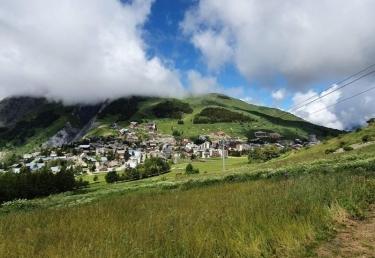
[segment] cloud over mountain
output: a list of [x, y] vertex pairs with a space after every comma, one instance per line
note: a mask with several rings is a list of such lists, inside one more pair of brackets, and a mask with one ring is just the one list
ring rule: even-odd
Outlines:
[[[320, 95], [313, 86], [324, 84], [330, 81], [346, 77], [373, 63], [375, 59], [375, 28], [375, 1], [369, 0], [356, 1], [326, 0], [311, 1], [307, 0], [269, 0], [265, 1], [251, 0], [199, 0], [186, 14], [181, 26], [183, 32], [201, 53], [208, 68], [219, 71], [227, 64], [233, 64], [249, 82], [254, 82], [269, 89], [274, 100], [281, 100], [286, 93], [279, 90], [279, 78], [286, 82], [284, 86], [289, 96], [295, 94], [294, 103], [298, 103], [302, 98]], [[375, 116], [375, 109], [371, 103], [375, 98], [375, 91], [338, 105], [319, 113], [314, 113], [315, 110], [337, 103], [373, 85], [373, 75], [371, 80], [363, 80], [295, 113], [310, 121], [324, 125], [342, 129], [365, 123], [366, 118]]]
[[345, 76], [375, 61], [375, 17], [372, 12], [375, 8], [375, 2], [371, 0], [353, 1], [331, 0], [319, 0], [315, 1], [301, 0], [270, 0], [266, 1], [250, 0], [200, 0], [198, 4], [187, 12], [181, 26], [185, 34], [189, 36], [193, 45], [200, 50], [210, 68], [218, 68], [227, 63], [234, 63], [242, 74], [249, 80], [268, 80], [276, 75], [283, 75], [292, 87], [296, 88], [306, 87], [315, 82]]
[[0, 97], [6, 97], [12, 95], [35, 95], [72, 102], [92, 102], [120, 96], [133, 94], [142, 95], [181, 95], [184, 91], [180, 82], [178, 73], [172, 68], [167, 67], [159, 58], [147, 56], [147, 46], [142, 39], [142, 27], [150, 12], [152, 0], [135, 0], [124, 3], [114, 0], [67, 0], [61, 1], [39, 0], [28, 1], [16, 0], [3, 0], [0, 5]]

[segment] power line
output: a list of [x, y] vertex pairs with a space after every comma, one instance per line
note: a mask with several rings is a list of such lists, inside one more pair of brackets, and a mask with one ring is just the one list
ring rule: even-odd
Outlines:
[[318, 113], [327, 109], [334, 106], [346, 101], [352, 99], [368, 92], [372, 90], [375, 90], [375, 86], [373, 87], [372, 87], [366, 90], [354, 95], [347, 98], [341, 100], [334, 104], [328, 106], [322, 109], [315, 111], [311, 113], [310, 114], [310, 115]]
[[[375, 70], [372, 71], [367, 73], [337, 88], [329, 92], [319, 96], [300, 107], [289, 110], [289, 112], [294, 112], [315, 102], [329, 95], [354, 83], [358, 81], [363, 78], [375, 73]], [[290, 113], [286, 113], [282, 115], [278, 118], [281, 118], [285, 116]]]
[[[332, 84], [330, 85], [339, 85], [357, 76], [373, 67], [375, 67], [375, 64], [373, 64], [354, 74], [349, 76], [342, 80]], [[308, 104], [303, 104], [306, 102], [316, 97], [314, 96], [311, 97], [305, 100], [300, 102], [290, 109], [289, 108], [289, 112], [291, 112], [295, 110], [295, 109], [301, 107], [299, 106], [304, 106]], [[325, 90], [321, 91], [320, 94], [332, 88], [333, 87], [330, 87]], [[345, 87], [349, 85], [344, 86]]]

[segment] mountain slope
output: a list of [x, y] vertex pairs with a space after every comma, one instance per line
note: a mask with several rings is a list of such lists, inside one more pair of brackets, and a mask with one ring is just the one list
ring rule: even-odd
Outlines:
[[318, 126], [305, 121], [297, 117], [277, 109], [258, 106], [219, 94], [210, 94], [202, 96], [185, 98], [181, 100], [164, 98], [140, 97], [121, 98], [108, 103], [102, 103], [95, 105], [85, 105], [65, 106], [57, 102], [50, 102], [41, 98], [20, 97], [6, 99], [0, 102], [0, 148], [24, 147], [30, 149], [46, 144], [50, 146], [65, 144], [83, 137], [117, 135], [116, 131], [110, 128], [115, 121], [119, 126], [127, 126], [130, 121], [155, 121], [160, 132], [170, 134], [177, 130], [185, 137], [191, 137], [201, 135], [209, 135], [218, 131], [222, 131], [231, 136], [243, 137], [252, 136], [254, 132], [260, 130], [280, 133], [286, 139], [305, 138], [310, 134], [315, 134], [320, 138], [337, 135], [340, 131]]
[[[117, 100], [115, 105], [108, 105], [108, 109], [103, 111], [98, 122], [99, 126], [90, 132], [87, 136], [99, 136], [112, 135], [117, 133], [111, 129], [111, 123], [116, 122], [122, 126], [126, 126], [129, 121], [155, 121], [159, 129], [162, 133], [169, 134], [176, 130], [183, 134], [183, 136], [188, 137], [200, 135], [208, 135], [215, 132], [222, 131], [232, 136], [245, 137], [248, 135], [251, 137], [255, 131], [261, 131], [278, 132], [287, 139], [301, 138], [305, 138], [310, 134], [315, 134], [320, 138], [338, 135], [340, 131], [312, 124], [292, 115], [277, 109], [253, 105], [237, 99], [232, 98], [219, 94], [210, 94], [202, 96], [186, 98], [180, 101], [180, 109], [183, 102], [186, 106], [185, 108], [192, 108], [191, 112], [184, 112], [178, 109], [176, 113], [177, 104], [172, 104], [175, 100], [160, 98], [137, 98]], [[161, 115], [154, 110], [163, 104], [171, 116]], [[203, 122], [200, 122], [203, 115], [207, 113], [207, 109], [211, 109], [210, 118], [206, 116]], [[126, 111], [126, 115], [125, 120], [122, 114], [121, 108], [126, 106], [130, 107]], [[175, 115], [180, 113], [180, 117]]]

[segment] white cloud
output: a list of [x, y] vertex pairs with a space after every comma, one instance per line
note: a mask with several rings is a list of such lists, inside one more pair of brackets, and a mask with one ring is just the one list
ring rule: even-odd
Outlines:
[[[294, 114], [314, 123], [329, 127], [340, 129], [351, 129], [356, 126], [361, 125], [365, 125], [367, 120], [375, 116], [375, 110], [373, 104], [375, 100], [375, 90], [370, 91], [365, 94], [352, 98], [351, 97], [374, 86], [375, 82], [374, 78], [372, 78], [335, 92], [293, 112]], [[293, 98], [294, 106], [314, 100], [319, 96], [319, 94], [311, 90], [304, 93], [296, 93]], [[335, 86], [327, 91], [320, 94], [322, 96], [336, 88], [338, 86]], [[309, 101], [304, 101], [309, 98]]]
[[244, 76], [250, 80], [268, 80], [276, 75], [283, 75], [295, 89], [306, 88], [312, 83], [326, 79], [340, 78], [352, 73], [362, 67], [372, 63], [375, 58], [375, 17], [373, 13], [375, 6], [375, 1], [371, 0], [353, 1], [331, 0], [317, 0], [313, 1], [305, 0], [269, 0], [265, 1], [253, 0], [200, 0], [198, 4], [187, 12], [181, 26], [185, 34], [191, 38], [191, 42], [202, 52], [209, 67], [218, 67], [228, 62], [233, 62]]
[[184, 91], [177, 72], [167, 67], [158, 57], [146, 58], [147, 47], [142, 39], [142, 27], [150, 12], [152, 0], [133, 0], [124, 4], [116, 0], [67, 0], [61, 1], [39, 0], [28, 1], [16, 0], [3, 0], [0, 4], [0, 98], [12, 95], [40, 95], [55, 99], [61, 99], [67, 102], [76, 102], [81, 101], [90, 102], [132, 94], [143, 95], [181, 95]]
[[[294, 114], [307, 120], [314, 123], [325, 126], [338, 129], [344, 129], [344, 126], [339, 120], [333, 109], [328, 108], [332, 105], [336, 104], [339, 99], [340, 99], [341, 95], [340, 91], [336, 91], [326, 97], [312, 103], [293, 112]], [[301, 103], [307, 103], [306, 100], [314, 100], [320, 96], [324, 95], [328, 92], [323, 92], [321, 95], [311, 90], [305, 93], [296, 93], [293, 98], [294, 105], [299, 107]]]
[[193, 70], [191, 70], [187, 72], [187, 78], [189, 89], [190, 92], [194, 95], [200, 95], [210, 93], [222, 93], [231, 96], [235, 97], [239, 97], [243, 95], [243, 87], [235, 87], [225, 88], [220, 85], [215, 77], [209, 76], [203, 76], [200, 72]]
[[283, 100], [285, 98], [286, 94], [286, 93], [285, 89], [278, 89], [280, 90], [272, 91], [271, 95], [274, 100], [279, 101]]

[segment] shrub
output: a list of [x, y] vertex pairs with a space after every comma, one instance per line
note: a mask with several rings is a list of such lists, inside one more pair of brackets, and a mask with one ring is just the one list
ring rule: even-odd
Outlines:
[[56, 174], [53, 173], [46, 167], [40, 170], [30, 173], [21, 173], [17, 174], [10, 172], [0, 174], [0, 203], [17, 199], [30, 199], [73, 190], [86, 185], [87, 182], [81, 181], [76, 181], [74, 175], [74, 171], [71, 169], [62, 168], [60, 172]]
[[182, 134], [183, 133], [177, 130], [173, 130], [172, 135], [175, 137], [180, 137]]
[[345, 151], [350, 151], [354, 150], [353, 147], [347, 146], [346, 146], [342, 149]]
[[93, 181], [96, 182], [99, 180], [98, 176], [96, 174], [93, 178]]
[[184, 121], [182, 120], [178, 120], [178, 124], [181, 125], [185, 124], [184, 123]]
[[145, 177], [154, 176], [166, 173], [170, 171], [170, 166], [168, 162], [164, 159], [160, 158], [149, 158], [151, 159], [146, 159], [146, 160], [142, 168], [142, 175]]
[[326, 155], [334, 153], [336, 150], [334, 149], [327, 149], [325, 150], [325, 154], [328, 154]]
[[118, 181], [119, 181], [119, 176], [116, 171], [112, 171], [108, 172], [105, 176], [105, 179], [107, 183], [114, 183]]
[[159, 118], [174, 118], [181, 119], [184, 113], [189, 114], [193, 112], [193, 110], [188, 103], [186, 103], [176, 99], [172, 100], [168, 100], [161, 102], [157, 104], [153, 107], [152, 111], [155, 116]]
[[138, 169], [136, 168], [129, 168], [124, 171], [123, 180], [136, 180], [140, 179], [140, 173]]
[[190, 162], [186, 167], [185, 171], [187, 175], [188, 174], [199, 174], [199, 169], [193, 167], [193, 166]]
[[368, 135], [366, 135], [362, 137], [362, 142], [366, 143], [370, 141], [371, 139], [372, 138]]
[[248, 158], [250, 162], [254, 160], [257, 161], [267, 161], [280, 156], [281, 152], [276, 146], [268, 146], [261, 148], [257, 148], [249, 152]]
[[253, 121], [253, 119], [241, 113], [228, 110], [228, 109], [216, 107], [209, 107], [204, 109], [198, 114], [194, 117], [193, 122], [195, 124], [206, 124], [210, 123], [231, 122], [248, 122]]
[[193, 170], [194, 169], [192, 164], [190, 162], [186, 167], [185, 172], [188, 174], [192, 172]]

